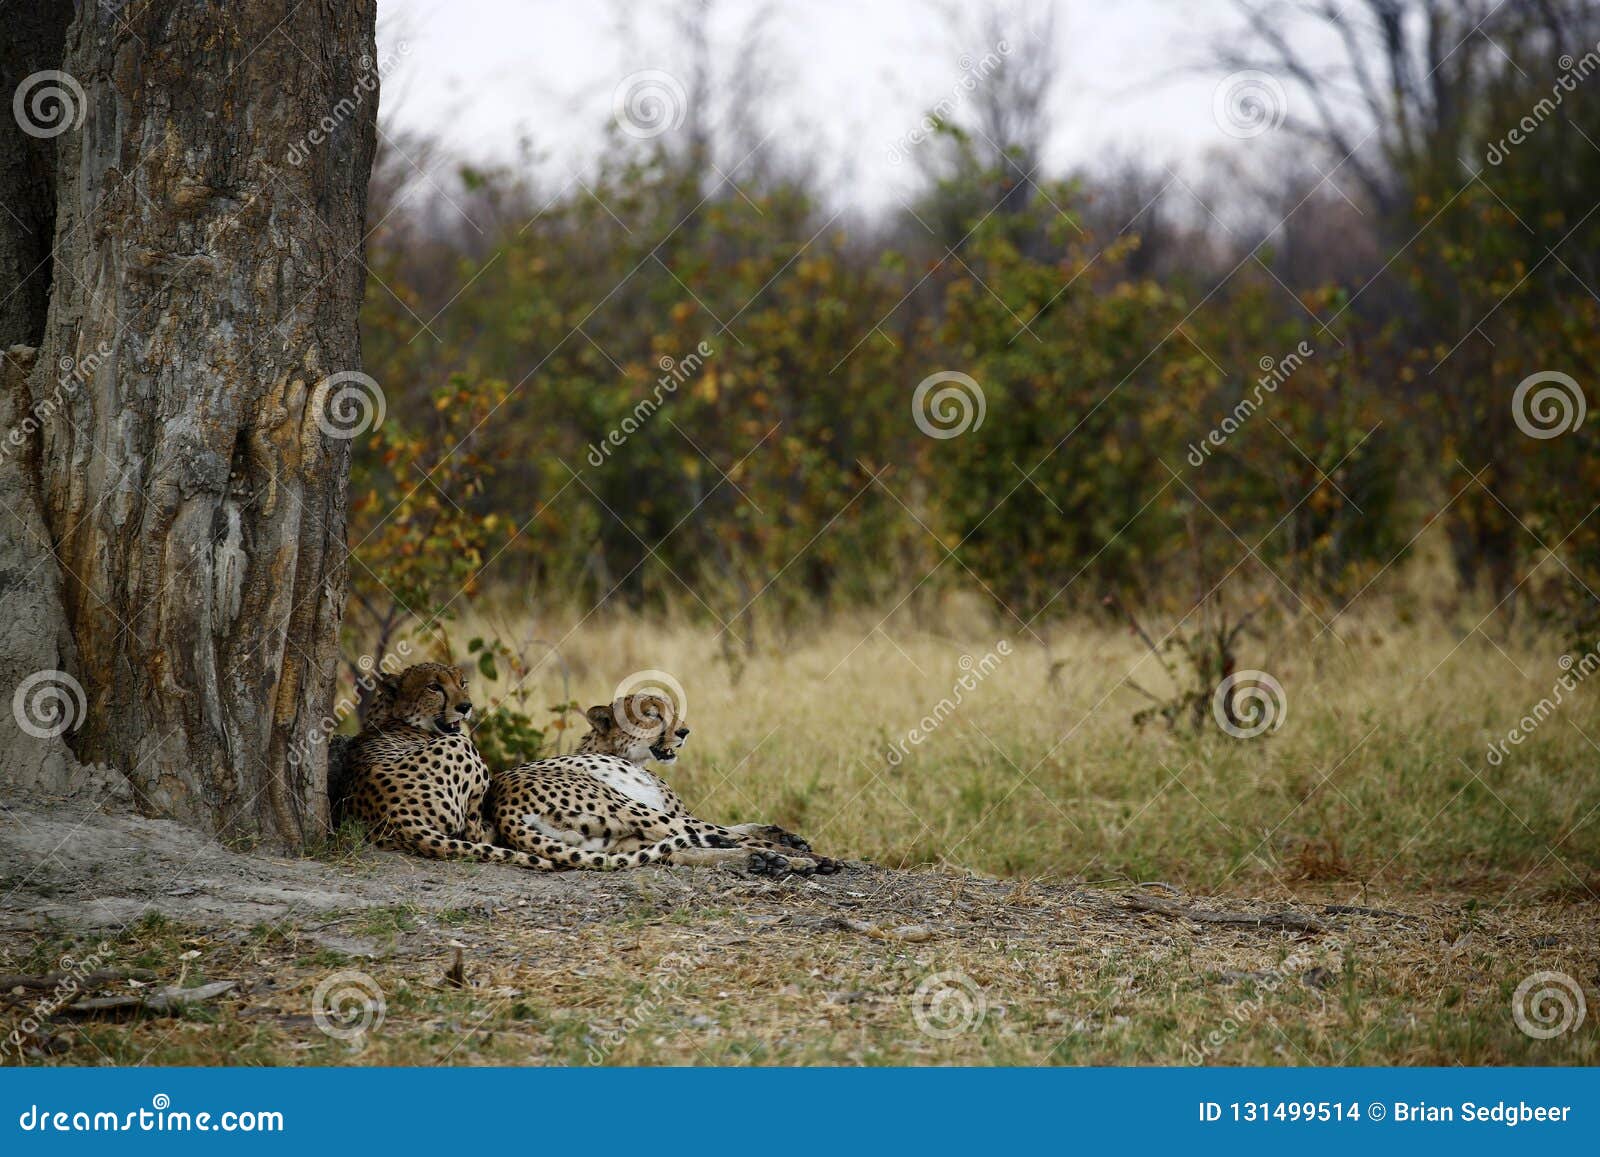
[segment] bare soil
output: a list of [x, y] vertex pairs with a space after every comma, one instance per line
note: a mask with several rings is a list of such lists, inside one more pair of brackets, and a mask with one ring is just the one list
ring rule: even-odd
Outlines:
[[[1509, 995], [1523, 976], [1546, 969], [1597, 982], [1600, 930], [1587, 905], [1557, 902], [1485, 911], [1469, 896], [1351, 897], [1308, 891], [1293, 898], [1190, 897], [1165, 884], [1128, 882], [1116, 887], [984, 878], [953, 869], [892, 870], [861, 864], [835, 877], [761, 879], [726, 870], [657, 867], [632, 872], [540, 874], [502, 866], [431, 862], [361, 847], [318, 861], [231, 850], [172, 823], [36, 800], [9, 802], [0, 818], [0, 973], [45, 975], [94, 944], [111, 944], [110, 961], [142, 976], [96, 982], [99, 995], [231, 981], [231, 989], [185, 1012], [114, 1019], [51, 1007], [38, 1031], [14, 1037], [23, 1063], [1595, 1063], [1595, 1024], [1539, 1041], [1515, 1027]], [[315, 1017], [318, 984], [355, 970], [383, 1013], [356, 1037], [328, 1033]], [[38, 1004], [32, 990], [11, 989], [11, 1021]]]

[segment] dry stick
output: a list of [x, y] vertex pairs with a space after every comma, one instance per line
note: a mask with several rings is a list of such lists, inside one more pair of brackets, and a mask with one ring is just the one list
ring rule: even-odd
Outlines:
[[168, 987], [152, 992], [77, 1000], [60, 1010], [62, 1016], [91, 1016], [103, 1013], [142, 1012], [165, 1014], [179, 1010], [191, 1004], [208, 1002], [238, 987], [238, 981], [219, 981], [192, 988]]
[[0, 993], [8, 993], [13, 989], [19, 987], [36, 990], [47, 990], [56, 988], [66, 981], [73, 980], [82, 988], [93, 987], [112, 982], [133, 979], [144, 981], [154, 980], [156, 975], [152, 970], [139, 968], [120, 970], [101, 970], [79, 977], [72, 973], [60, 972], [40, 976], [18, 975], [0, 975]]
[[1138, 894], [1123, 895], [1126, 906], [1135, 910], [1188, 919], [1201, 923], [1259, 927], [1276, 927], [1309, 932], [1324, 932], [1328, 927], [1324, 922], [1308, 915], [1287, 911], [1275, 913], [1254, 913], [1213, 911], [1169, 903]]
[[[1102, 605], [1119, 613], [1127, 620], [1131, 629], [1141, 640], [1167, 676], [1174, 689], [1181, 693], [1182, 685], [1172, 664], [1170, 664], [1153, 639], [1130, 609], [1114, 594], [1106, 594], [1102, 600]], [[1131, 676], [1125, 678], [1125, 683], [1158, 705], [1164, 705], [1166, 702], [1134, 681]]]
[[467, 987], [464, 965], [463, 949], [457, 947], [452, 965], [445, 971], [444, 980], [447, 985], [457, 988], [463, 988]]
[[1131, 628], [1172, 677], [1172, 672], [1162, 655], [1156, 643], [1140, 622], [1115, 594], [1108, 594], [1102, 598], [1102, 604], [1122, 614], [1128, 622]]
[[1389, 918], [1426, 924], [1426, 919], [1415, 914], [1383, 909], [1355, 905], [1335, 904], [1327, 904], [1323, 906], [1323, 913], [1333, 915], [1357, 915]]

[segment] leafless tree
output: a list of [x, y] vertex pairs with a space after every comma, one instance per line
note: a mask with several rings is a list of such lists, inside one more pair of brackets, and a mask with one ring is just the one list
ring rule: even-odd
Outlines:
[[1475, 119], [1484, 106], [1480, 96], [1502, 79], [1527, 76], [1517, 62], [1590, 46], [1600, 18], [1593, 0], [1234, 0], [1246, 33], [1215, 45], [1215, 61], [1229, 70], [1257, 69], [1278, 78], [1292, 94], [1285, 127], [1326, 147], [1332, 162], [1350, 171], [1381, 214], [1391, 216], [1423, 175], [1453, 173], [1464, 179], [1480, 166], [1469, 159], [1486, 127]]

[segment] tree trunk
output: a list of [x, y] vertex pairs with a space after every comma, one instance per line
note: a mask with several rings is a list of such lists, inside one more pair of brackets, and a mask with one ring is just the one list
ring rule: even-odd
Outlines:
[[[345, 586], [345, 515], [350, 443], [326, 413], [328, 377], [360, 370], [357, 317], [363, 286], [362, 237], [377, 104], [373, 0], [155, 0], [122, 6], [80, 3], [57, 64], [69, 125], [54, 136], [55, 234], [50, 285], [47, 319], [7, 356], [13, 414], [31, 433], [12, 460], [0, 461], [0, 495], [8, 504], [0, 579], [30, 589], [41, 580], [15, 572], [42, 545], [51, 556], [60, 670], [29, 687], [63, 686], [68, 765], [105, 764], [123, 773], [141, 810], [197, 824], [232, 838], [294, 847], [326, 829], [325, 745], [312, 741], [330, 704]], [[17, 680], [18, 652], [39, 658], [38, 639], [21, 648], [0, 636], [0, 662], [23, 732], [46, 731]], [[30, 487], [45, 539], [40, 545], [10, 494]], [[55, 9], [58, 0], [24, 0], [22, 8]], [[24, 780], [8, 759], [0, 773]]]

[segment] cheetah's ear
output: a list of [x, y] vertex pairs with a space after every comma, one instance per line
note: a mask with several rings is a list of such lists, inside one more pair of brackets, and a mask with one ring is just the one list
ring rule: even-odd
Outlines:
[[380, 673], [378, 679], [378, 686], [381, 691], [390, 695], [398, 695], [400, 688], [400, 679], [398, 675], [389, 673]]
[[586, 712], [586, 717], [595, 731], [603, 734], [609, 732], [615, 723], [614, 715], [610, 705], [597, 705], [589, 708]]

